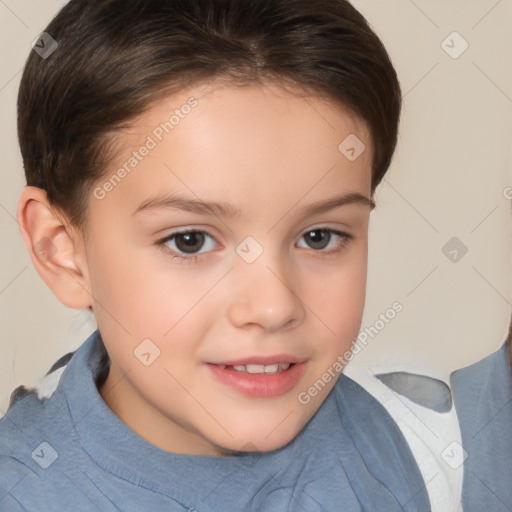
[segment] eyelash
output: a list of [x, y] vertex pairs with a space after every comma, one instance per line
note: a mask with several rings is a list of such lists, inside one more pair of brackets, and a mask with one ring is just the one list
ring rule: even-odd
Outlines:
[[[184, 229], [186, 230], [177, 231], [156, 242], [156, 245], [167, 255], [171, 254], [172, 260], [179, 260], [183, 263], [193, 263], [198, 261], [202, 255], [209, 254], [207, 253], [192, 254], [185, 256], [167, 247], [166, 244], [176, 236], [188, 233], [198, 233], [206, 235], [214, 240], [216, 239], [206, 231], [194, 229]], [[330, 234], [339, 237], [340, 241], [338, 245], [335, 249], [325, 250], [316, 250], [311, 248], [309, 249], [315, 253], [319, 253], [320, 257], [328, 257], [341, 252], [347, 247], [354, 237], [347, 233], [330, 228], [314, 228], [304, 232], [301, 236], [301, 238], [306, 234], [316, 231], [322, 231]]]

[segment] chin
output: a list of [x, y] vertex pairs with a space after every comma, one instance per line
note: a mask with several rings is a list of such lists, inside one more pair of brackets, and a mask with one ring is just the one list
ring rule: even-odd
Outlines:
[[281, 433], [281, 435], [273, 434], [267, 438], [262, 433], [261, 428], [258, 432], [248, 433], [223, 440], [218, 443], [213, 442], [218, 451], [223, 455], [235, 455], [240, 453], [259, 452], [270, 452], [281, 448], [292, 442], [299, 433], [301, 429], [295, 429], [291, 431]]

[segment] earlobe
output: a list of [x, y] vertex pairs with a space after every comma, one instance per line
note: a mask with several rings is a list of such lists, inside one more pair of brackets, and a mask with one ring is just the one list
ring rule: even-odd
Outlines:
[[84, 309], [91, 306], [91, 301], [85, 263], [85, 259], [81, 257], [82, 246], [76, 232], [64, 224], [48, 201], [46, 191], [36, 187], [28, 186], [23, 189], [18, 204], [17, 218], [21, 234], [25, 242], [35, 269], [61, 302], [68, 307], [76, 309]]

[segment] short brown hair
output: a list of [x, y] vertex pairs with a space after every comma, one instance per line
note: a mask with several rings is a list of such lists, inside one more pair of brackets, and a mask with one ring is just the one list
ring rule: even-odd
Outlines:
[[87, 198], [93, 184], [104, 175], [113, 156], [112, 134], [151, 106], [162, 95], [208, 79], [222, 76], [239, 83], [251, 83], [266, 79], [295, 85], [341, 104], [367, 123], [372, 139], [373, 154], [372, 177], [372, 194], [388, 169], [396, 146], [401, 104], [401, 92], [395, 70], [383, 45], [361, 14], [345, 0], [70, 0], [44, 30], [59, 44], [54, 53], [44, 59], [34, 51], [29, 55], [21, 82], [18, 99], [18, 133], [27, 184], [46, 190], [49, 202], [65, 213], [74, 226], [84, 228]]

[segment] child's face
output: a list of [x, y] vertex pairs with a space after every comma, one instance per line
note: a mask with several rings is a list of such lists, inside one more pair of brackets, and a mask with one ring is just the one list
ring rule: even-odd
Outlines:
[[[93, 309], [112, 364], [108, 378], [100, 392], [108, 405], [135, 432], [158, 447], [179, 453], [217, 455], [250, 448], [268, 452], [291, 441], [321, 405], [335, 381], [321, 382], [323, 389], [315, 394], [307, 391], [349, 348], [357, 336], [362, 318], [366, 284], [368, 223], [371, 207], [363, 200], [335, 206], [340, 197], [353, 193], [369, 199], [371, 187], [371, 145], [368, 131], [360, 121], [320, 98], [302, 98], [273, 87], [250, 86], [243, 89], [216, 81], [162, 100], [139, 119], [133, 129], [118, 134], [123, 151], [105, 179], [97, 183], [89, 202], [89, 225], [83, 253]], [[367, 147], [355, 161], [350, 161], [338, 148], [341, 142], [354, 133]], [[132, 156], [138, 161], [132, 169], [112, 186], [104, 185]], [[174, 198], [173, 206], [137, 209], [154, 196]], [[159, 127], [175, 110], [180, 110], [168, 135]], [[158, 242], [172, 234], [192, 229], [197, 233], [177, 236], [158, 246]], [[226, 205], [227, 211], [200, 206], [202, 202]], [[278, 375], [274, 364], [296, 363]], [[192, 96], [198, 101], [191, 108], [183, 107]], [[348, 240], [326, 230], [349, 234]], [[236, 369], [220, 365], [252, 365]], [[325, 205], [309, 213], [310, 206]]]

